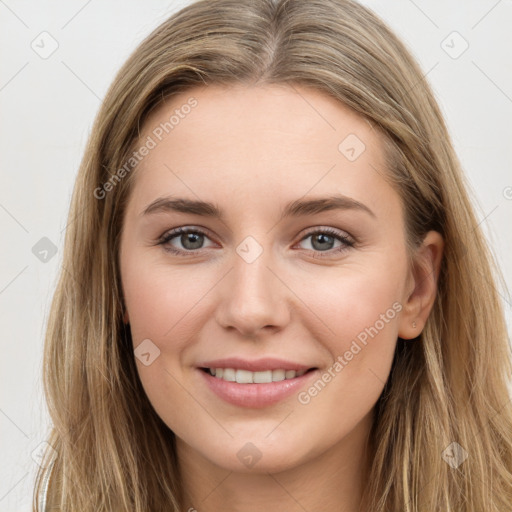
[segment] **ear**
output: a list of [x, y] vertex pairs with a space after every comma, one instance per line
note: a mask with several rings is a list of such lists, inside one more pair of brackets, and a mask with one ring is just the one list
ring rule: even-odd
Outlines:
[[129, 323], [129, 318], [128, 313], [129, 312], [125, 311], [123, 318], [124, 323], [127, 324]]
[[441, 266], [444, 244], [441, 234], [435, 231], [429, 231], [413, 256], [413, 263], [408, 276], [406, 294], [402, 302], [403, 308], [399, 323], [398, 336], [403, 339], [412, 339], [418, 337], [424, 327], [434, 303], [437, 292], [437, 283]]

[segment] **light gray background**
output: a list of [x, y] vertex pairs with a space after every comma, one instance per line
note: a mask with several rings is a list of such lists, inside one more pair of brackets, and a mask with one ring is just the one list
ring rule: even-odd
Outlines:
[[[0, 511], [21, 512], [30, 510], [38, 447], [49, 431], [49, 418], [43, 401], [41, 381], [42, 346], [48, 311], [59, 267], [70, 196], [85, 143], [101, 100], [119, 67], [141, 40], [170, 14], [189, 2], [180, 1], [62, 0], [31, 2], [19, 0], [0, 0], [0, 42], [3, 54], [0, 67], [1, 145], [0, 232], [1, 237], [0, 300], [1, 342], [0, 377]], [[392, 26], [418, 59], [438, 98], [470, 185], [474, 192], [478, 216], [509, 285], [512, 281], [512, 229], [512, 81], [511, 50], [512, 2], [508, 0], [385, 0], [363, 0]], [[57, 254], [44, 263], [33, 254], [32, 248], [44, 236], [57, 247]], [[44, 60], [31, 48], [32, 44], [49, 49], [51, 42], [48, 36], [39, 36], [45, 30], [58, 42], [58, 49]], [[511, 323], [511, 300], [506, 291], [500, 287], [509, 327]], [[470, 46], [456, 59], [465, 42], [452, 31], [458, 32]]]

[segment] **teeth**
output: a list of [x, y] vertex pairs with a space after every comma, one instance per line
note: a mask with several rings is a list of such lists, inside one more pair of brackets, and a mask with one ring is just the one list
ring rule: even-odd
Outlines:
[[285, 370], [273, 370], [272, 373], [272, 382], [285, 380]]
[[253, 372], [248, 371], [239, 369], [240, 370], [236, 370], [236, 382], [242, 384], [253, 383]]
[[232, 382], [236, 382], [241, 384], [258, 383], [265, 383], [276, 382], [303, 376], [306, 370], [299, 371], [279, 369], [254, 372], [240, 369], [226, 368], [210, 368], [209, 371], [211, 375], [224, 380]]
[[223, 372], [222, 378], [227, 381], [231, 381], [232, 382], [236, 381], [236, 374], [234, 369], [229, 368], [225, 368]]
[[253, 382], [256, 383], [268, 383], [272, 382], [272, 370], [267, 370], [269, 371], [264, 371], [254, 372], [253, 377]]

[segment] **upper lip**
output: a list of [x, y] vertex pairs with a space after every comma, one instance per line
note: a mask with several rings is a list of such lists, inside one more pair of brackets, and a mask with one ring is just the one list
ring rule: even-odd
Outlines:
[[300, 371], [314, 368], [314, 366], [302, 364], [277, 358], [263, 358], [254, 360], [250, 360], [234, 357], [226, 358], [202, 362], [197, 365], [200, 368], [228, 368], [248, 370], [253, 372], [279, 369]]

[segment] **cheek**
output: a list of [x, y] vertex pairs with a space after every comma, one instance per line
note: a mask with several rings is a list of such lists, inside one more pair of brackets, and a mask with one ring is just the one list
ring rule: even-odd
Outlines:
[[122, 262], [121, 272], [126, 306], [129, 313], [130, 328], [134, 349], [148, 339], [158, 347], [158, 352], [150, 345], [150, 362], [146, 365], [139, 358], [135, 359], [140, 381], [148, 398], [158, 415], [178, 436], [187, 434], [188, 423], [179, 419], [183, 417], [196, 417], [201, 411], [179, 383], [184, 381], [180, 365], [180, 356], [194, 334], [193, 329], [198, 324], [194, 320], [194, 306], [198, 304], [198, 299], [206, 293], [205, 285], [200, 285], [182, 268], [172, 270], [167, 266], [154, 262], [147, 258], [133, 256], [124, 258]]
[[328, 333], [321, 339], [332, 359], [332, 365], [320, 375], [321, 382], [317, 382], [314, 388], [306, 389], [299, 402], [304, 404], [314, 400], [319, 406], [323, 403], [326, 407], [335, 403], [361, 417], [367, 412], [378, 398], [388, 377], [392, 362], [398, 334], [398, 319], [402, 308], [400, 290], [403, 277], [399, 271], [400, 263], [396, 262], [395, 270], [384, 272], [374, 269], [362, 273], [352, 269], [336, 281], [326, 282], [316, 281], [314, 289], [309, 291], [312, 302], [311, 307], [317, 311]]
[[182, 267], [172, 268], [164, 264], [148, 261], [142, 265], [142, 257], [138, 262], [133, 259], [128, 259], [124, 262], [123, 273], [123, 287], [126, 305], [128, 311], [133, 340], [135, 345], [145, 338], [149, 338], [162, 348], [169, 337], [178, 340], [187, 339], [186, 327], [194, 324], [191, 320], [194, 316], [194, 310], [197, 306], [201, 298], [208, 291], [208, 283], [203, 279], [198, 279]]
[[[326, 338], [333, 354], [340, 354], [350, 347], [352, 340], [357, 338], [364, 343], [365, 335], [369, 336], [368, 331], [372, 332], [371, 338], [392, 338], [398, 331], [398, 318], [401, 307], [400, 300], [403, 277], [398, 270], [385, 273], [369, 266], [364, 268], [347, 268], [334, 277], [332, 273], [324, 279], [310, 280], [304, 287], [302, 296], [309, 298], [308, 303], [322, 321], [329, 334]], [[373, 328], [377, 328], [377, 334]]]

